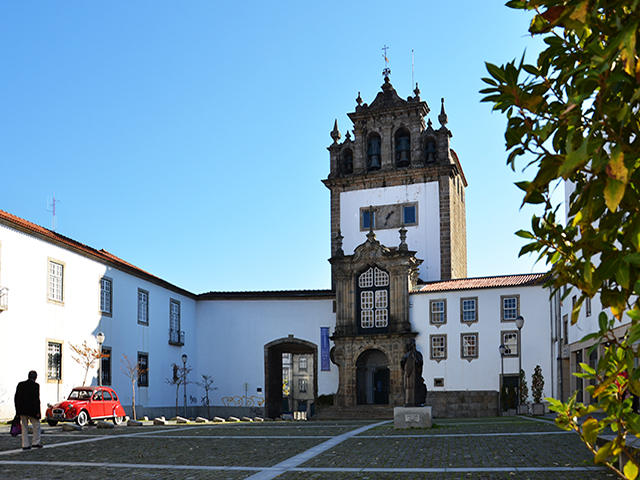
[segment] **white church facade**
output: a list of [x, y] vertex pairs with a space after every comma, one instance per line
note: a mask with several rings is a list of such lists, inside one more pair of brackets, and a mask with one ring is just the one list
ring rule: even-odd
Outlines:
[[[543, 273], [467, 279], [465, 199], [466, 180], [460, 160], [451, 147], [443, 100], [436, 130], [428, 117], [429, 109], [417, 88], [407, 100], [400, 99], [387, 77], [381, 91], [369, 106], [358, 96], [356, 110], [349, 115], [354, 125], [343, 141], [336, 123], [331, 134], [329, 177], [323, 181], [331, 193], [331, 250], [332, 286], [315, 291], [219, 292], [195, 293], [184, 290], [103, 250], [97, 250], [0, 210], [0, 418], [12, 417], [15, 386], [32, 369], [38, 371], [43, 406], [64, 398], [84, 377], [84, 369], [73, 360], [71, 346], [86, 342], [95, 348], [97, 332], [105, 334], [103, 348], [110, 356], [102, 361], [102, 382], [116, 389], [127, 412], [131, 414], [131, 380], [121, 372], [123, 356], [137, 360], [147, 371], [135, 384], [137, 415], [173, 415], [177, 389], [171, 384], [172, 364], [181, 365], [185, 353], [191, 383], [211, 375], [216, 389], [209, 394], [213, 415], [252, 414], [274, 418], [296, 412], [314, 413], [319, 399], [331, 399], [335, 407], [362, 408], [372, 405], [398, 406], [404, 403], [400, 360], [413, 338], [424, 358], [423, 375], [428, 390], [427, 403], [434, 406], [434, 417], [497, 415], [499, 386], [516, 384], [520, 365], [530, 379], [534, 366], [541, 365], [545, 379], [545, 396], [561, 397], [571, 365], [563, 363], [562, 311], [558, 299], [550, 300]], [[187, 384], [189, 414], [202, 414], [204, 390], [194, 383]], [[98, 384], [98, 368], [89, 373], [92, 384]], [[522, 315], [526, 325], [519, 331], [514, 320]], [[505, 345], [507, 354], [501, 356], [498, 346]]]

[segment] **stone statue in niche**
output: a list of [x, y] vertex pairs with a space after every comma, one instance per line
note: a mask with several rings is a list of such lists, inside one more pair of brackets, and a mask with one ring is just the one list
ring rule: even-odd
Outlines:
[[407, 345], [407, 351], [401, 361], [401, 367], [403, 371], [405, 390], [405, 407], [420, 406], [425, 405], [427, 389], [422, 376], [423, 364], [423, 356], [416, 348], [416, 344], [415, 339], [411, 339]]

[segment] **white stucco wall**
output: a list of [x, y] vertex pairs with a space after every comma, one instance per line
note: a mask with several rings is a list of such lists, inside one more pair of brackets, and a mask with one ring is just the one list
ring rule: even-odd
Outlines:
[[264, 346], [268, 343], [292, 334], [298, 339], [305, 340], [316, 345], [318, 349], [318, 363], [316, 367], [319, 395], [335, 393], [338, 387], [338, 377], [337, 366], [330, 364], [331, 371], [320, 371], [321, 339], [321, 327], [329, 327], [332, 333], [335, 326], [335, 315], [333, 311], [333, 301], [328, 299], [310, 300], [271, 299], [267, 300], [218, 300], [212, 301], [200, 300], [197, 307], [198, 329], [198, 379], [203, 374], [212, 375], [218, 389], [213, 392], [213, 404], [222, 405], [222, 397], [244, 396], [244, 383], [249, 383], [249, 396], [258, 395], [257, 388], [261, 387], [263, 396], [265, 391], [264, 376], [265, 369]]
[[[160, 368], [163, 362], [179, 361], [183, 351], [195, 359], [195, 300], [123, 272], [73, 251], [26, 234], [4, 225], [0, 225], [0, 286], [8, 288], [8, 309], [0, 313], [0, 417], [13, 416], [13, 397], [17, 383], [25, 379], [29, 370], [37, 370], [43, 411], [47, 403], [54, 403], [65, 397], [74, 386], [81, 385], [84, 377], [84, 368], [72, 359], [71, 343], [80, 346], [84, 340], [90, 347], [98, 347], [95, 337], [99, 330], [105, 334], [105, 347], [112, 347], [112, 385], [120, 395], [123, 406], [131, 403], [131, 382], [120, 370], [123, 353], [136, 360], [138, 352], [147, 352], [149, 356], [150, 387], [139, 389], [138, 405], [142, 401], [150, 406], [172, 405], [174, 396], [172, 389], [164, 383], [164, 378], [169, 376], [169, 370]], [[168, 345], [169, 313], [169, 297], [181, 301], [182, 328], [186, 335], [186, 344], [184, 348]], [[64, 304], [48, 302], [48, 259], [64, 264]], [[47, 341], [62, 343], [62, 378], [60, 382], [47, 381]], [[112, 278], [112, 317], [103, 316], [100, 312], [100, 279], [104, 276]], [[137, 297], [138, 287], [149, 291], [150, 327], [137, 324]], [[98, 370], [97, 366], [87, 376], [87, 384], [97, 384]]]
[[[407, 242], [409, 249], [417, 252], [416, 257], [424, 261], [420, 267], [420, 278], [426, 281], [440, 280], [440, 231], [439, 208], [439, 190], [437, 181], [427, 183], [344, 192], [340, 194], [340, 227], [343, 238], [343, 249], [346, 255], [352, 254], [357, 246], [366, 241], [367, 231], [360, 231], [360, 209], [369, 206], [399, 204], [413, 202], [418, 202], [418, 226], [407, 226]], [[384, 245], [390, 247], [399, 245], [400, 241], [398, 229], [374, 229], [378, 240]]]
[[[416, 293], [410, 295], [411, 308], [410, 317], [413, 328], [420, 333], [417, 339], [418, 350], [422, 352], [425, 361], [423, 375], [429, 391], [462, 390], [500, 390], [501, 360], [499, 351], [502, 331], [518, 331], [514, 322], [501, 322], [501, 295], [520, 295], [520, 314], [526, 319], [521, 333], [522, 365], [530, 392], [531, 376], [536, 365], [540, 365], [545, 379], [545, 396], [551, 396], [554, 382], [551, 339], [549, 334], [551, 326], [550, 307], [547, 290], [538, 286], [479, 289], [459, 291]], [[429, 300], [446, 299], [447, 322], [439, 327], [429, 324]], [[461, 333], [478, 333], [478, 358], [470, 361], [461, 357]], [[447, 335], [447, 359], [439, 362], [430, 359], [430, 335]], [[467, 324], [460, 321], [461, 298], [477, 297], [478, 322]], [[504, 357], [504, 374], [509, 375], [518, 373], [518, 357]], [[444, 378], [444, 387], [434, 387], [434, 378]]]

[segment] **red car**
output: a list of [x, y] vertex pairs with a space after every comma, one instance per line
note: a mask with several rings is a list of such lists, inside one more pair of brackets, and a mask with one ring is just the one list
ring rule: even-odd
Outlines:
[[119, 425], [124, 421], [126, 414], [118, 399], [116, 392], [112, 389], [108, 387], [86, 386], [88, 387], [74, 387], [67, 400], [53, 405], [48, 404], [45, 421], [51, 426], [55, 426], [59, 422], [76, 422], [79, 426], [84, 426], [96, 420], [100, 420], [111, 419], [115, 425]]

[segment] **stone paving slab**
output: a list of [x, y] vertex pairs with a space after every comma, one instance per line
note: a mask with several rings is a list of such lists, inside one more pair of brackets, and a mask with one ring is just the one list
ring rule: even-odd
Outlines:
[[[375, 427], [373, 422], [266, 422], [262, 424], [207, 425], [197, 424], [133, 427], [121, 426], [111, 430], [101, 430], [91, 427], [78, 432], [62, 432], [60, 427], [44, 427], [43, 440], [46, 448], [26, 452], [20, 451], [20, 437], [10, 438], [7, 426], [0, 426], [0, 480], [35, 480], [93, 478], [99, 471], [101, 478], [142, 479], [279, 479], [434, 480], [504, 480], [596, 480], [616, 478], [606, 470], [592, 465], [592, 456], [576, 435], [560, 431], [553, 424], [519, 417], [505, 418], [436, 420], [437, 428], [394, 430], [391, 423]], [[368, 425], [373, 427], [347, 439]]]

